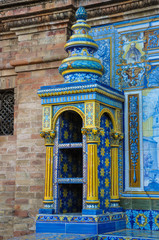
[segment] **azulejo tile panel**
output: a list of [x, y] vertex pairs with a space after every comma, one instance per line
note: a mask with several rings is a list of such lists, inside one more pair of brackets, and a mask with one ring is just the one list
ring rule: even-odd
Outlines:
[[97, 45], [98, 43], [99, 48], [97, 52], [95, 54], [95, 58], [96, 56], [100, 60], [104, 67], [104, 73], [101, 79], [101, 81], [107, 84], [108, 85], [110, 85], [110, 80], [111, 64], [110, 66], [111, 62], [111, 48], [110, 50], [111, 42], [110, 44], [111, 39], [109, 38], [101, 40], [96, 40]]
[[148, 230], [152, 230], [159, 231], [159, 211], [151, 210], [126, 210], [127, 219], [126, 224], [127, 222], [127, 228], [130, 229]]
[[85, 106], [85, 110], [86, 120], [86, 124], [85, 122], [86, 126], [91, 125], [92, 127], [94, 123], [93, 119], [94, 121], [94, 103], [92, 102], [88, 103], [86, 103]]
[[[71, 106], [76, 107], [82, 111], [84, 114], [84, 103], [74, 103], [73, 105], [69, 104], [69, 106], [70, 107]], [[61, 105], [54, 106], [53, 109], [53, 113], [54, 115], [58, 112], [57, 111], [64, 107], [67, 107], [68, 105], [64, 104], [66, 105], [61, 104]]]
[[100, 127], [104, 130], [102, 135], [100, 137], [100, 141], [98, 147], [98, 179], [99, 183], [98, 188], [98, 192], [100, 204], [100, 209], [102, 209], [105, 214], [108, 210], [110, 203], [110, 168], [111, 164], [110, 149], [110, 132], [112, 128], [112, 123], [110, 119], [107, 114], [103, 114], [101, 118], [100, 125]]
[[[143, 145], [144, 153], [143, 157], [144, 161], [144, 187], [145, 191], [158, 192], [159, 190], [159, 146], [158, 148], [159, 140], [159, 89], [151, 89], [149, 90], [144, 90], [143, 93]], [[151, 100], [149, 99], [153, 99], [153, 103]]]
[[51, 130], [51, 125], [52, 111], [52, 106], [44, 106], [43, 109], [43, 116], [42, 129], [45, 130]]
[[105, 83], [110, 86], [115, 87], [119, 90], [119, 77], [116, 73], [116, 67], [119, 62], [118, 58], [119, 54], [118, 48], [119, 50], [119, 35], [117, 31], [114, 27], [113, 24], [112, 25], [99, 27], [93, 27], [90, 32], [91, 36], [94, 38], [97, 43], [99, 47], [98, 51], [95, 54], [96, 57], [99, 58], [103, 65], [105, 70], [101, 80], [104, 84]]
[[60, 200], [59, 209], [59, 213], [65, 213], [69, 212], [70, 213], [74, 213], [81, 212], [82, 210], [82, 184], [60, 184], [59, 187], [59, 202]]
[[82, 178], [83, 169], [82, 152], [82, 148], [77, 148], [73, 149], [60, 149], [59, 152], [59, 178]]
[[[102, 78], [102, 81], [109, 85], [114, 87], [117, 89], [124, 89], [150, 87], [159, 87], [158, 72], [158, 59], [157, 52], [159, 48], [159, 27], [156, 23], [156, 29], [153, 29], [153, 27], [148, 27], [148, 23], [143, 26], [143, 21], [148, 22], [151, 20], [147, 18], [144, 19], [139, 19], [136, 23], [136, 30], [135, 27], [135, 21], [130, 22], [127, 22], [124, 27], [122, 22], [115, 24], [111, 24], [108, 26], [97, 27], [93, 27], [90, 32], [91, 36], [95, 39], [99, 46], [99, 50], [95, 53], [97, 58], [99, 58], [103, 64], [106, 70]], [[133, 27], [131, 26], [132, 22], [133, 22]], [[141, 29], [139, 32], [139, 27]]]
[[129, 150], [129, 186], [132, 187], [140, 187], [140, 143], [139, 120], [139, 94], [133, 94], [128, 96], [128, 110], [129, 114], [128, 121], [128, 132]]

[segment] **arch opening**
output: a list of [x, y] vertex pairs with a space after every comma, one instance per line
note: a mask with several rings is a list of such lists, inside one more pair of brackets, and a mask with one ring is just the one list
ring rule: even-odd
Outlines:
[[82, 142], [82, 135], [81, 131], [82, 125], [82, 119], [79, 114], [74, 111], [64, 111], [64, 112], [60, 114], [59, 119], [60, 134], [59, 135], [59, 143], [73, 143]]
[[57, 196], [58, 206], [57, 213], [81, 213], [82, 209], [83, 195], [83, 137], [81, 131], [83, 124], [83, 120], [80, 115], [76, 112], [72, 110], [68, 110], [61, 112], [57, 120], [56, 126], [57, 136], [57, 144], [56, 148], [57, 156], [57, 163], [55, 163], [57, 166], [57, 177], [58, 181], [57, 186]]

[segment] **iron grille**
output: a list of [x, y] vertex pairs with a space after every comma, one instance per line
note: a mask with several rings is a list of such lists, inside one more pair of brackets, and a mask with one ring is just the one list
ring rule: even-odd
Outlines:
[[14, 127], [14, 90], [12, 89], [6, 90], [0, 90], [0, 135], [13, 135]]

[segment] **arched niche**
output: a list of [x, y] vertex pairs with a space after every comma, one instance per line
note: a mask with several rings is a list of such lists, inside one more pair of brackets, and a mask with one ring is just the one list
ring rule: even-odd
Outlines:
[[83, 124], [81, 116], [76, 112], [74, 111], [68, 110], [70, 111], [65, 111], [60, 114], [59, 119], [59, 126], [60, 130], [59, 135], [59, 143], [73, 143], [82, 142], [82, 136], [81, 129]]
[[82, 209], [83, 199], [83, 161], [84, 157], [83, 148], [83, 136], [81, 132], [81, 128], [83, 127], [83, 116], [78, 112], [71, 108], [71, 109], [65, 108], [58, 112], [55, 117], [56, 121], [56, 125], [55, 126], [56, 130], [55, 149], [56, 156], [54, 160], [55, 171], [54, 180], [53, 178], [55, 189], [55, 193], [56, 211], [58, 213], [81, 213]]
[[85, 119], [85, 115], [81, 110], [76, 107], [72, 106], [65, 106], [67, 107], [62, 107], [61, 109], [57, 111], [53, 118], [52, 126], [54, 127], [52, 127], [54, 132], [55, 128], [55, 127], [57, 120], [62, 113], [66, 111], [72, 111], [78, 113], [82, 119], [83, 123], [84, 126]]
[[116, 131], [117, 128], [115, 119], [113, 114], [110, 109], [106, 108], [102, 109], [102, 111], [100, 113], [99, 117], [99, 121], [101, 121], [101, 116], [102, 118], [103, 114], [107, 114], [110, 119], [111, 119], [112, 123], [113, 130]]

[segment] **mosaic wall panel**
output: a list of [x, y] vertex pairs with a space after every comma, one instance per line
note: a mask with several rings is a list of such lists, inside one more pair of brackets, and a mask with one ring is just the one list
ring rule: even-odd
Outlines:
[[59, 187], [59, 213], [77, 213], [82, 211], [82, 184], [60, 184]]
[[149, 230], [155, 230], [159, 231], [159, 211], [151, 210], [126, 210], [127, 226], [128, 229], [132, 229]]
[[82, 175], [83, 169], [83, 154], [82, 149], [60, 149], [59, 152], [59, 177], [62, 178], [74, 178], [76, 177], [81, 178], [83, 174]]
[[100, 127], [104, 129], [104, 131], [100, 138], [100, 143], [98, 146], [98, 177], [99, 183], [98, 188], [100, 205], [100, 209], [102, 209], [104, 213], [106, 213], [109, 207], [110, 203], [110, 170], [111, 166], [110, 147], [110, 131], [112, 128], [112, 123], [109, 117], [105, 114], [103, 114], [101, 118], [100, 125]]
[[92, 102], [88, 103], [86, 103], [85, 106], [85, 114], [86, 118], [85, 123], [86, 126], [92, 126], [94, 123], [94, 103]]
[[[76, 107], [82, 111], [84, 114], [84, 103], [78, 103], [76, 104], [70, 104], [69, 103], [69, 107], [72, 106]], [[57, 111], [64, 107], [67, 107], [68, 105], [66, 105], [60, 104], [62, 105], [57, 105], [53, 107], [53, 115], [55, 115]]]
[[143, 138], [144, 158], [144, 187], [145, 191], [159, 191], [159, 89], [150, 89], [148, 90], [144, 90], [143, 93]]
[[96, 57], [101, 60], [102, 65], [103, 63], [105, 73], [104, 74], [102, 77], [102, 82], [107, 83], [105, 84], [110, 85], [110, 81], [111, 69], [112, 65], [111, 64], [111, 54], [110, 50], [111, 44], [110, 40], [111, 40], [109, 37], [108, 39], [96, 40], [97, 45], [98, 43], [99, 48], [97, 52], [95, 53], [95, 57]]
[[67, 111], [61, 114], [60, 123], [60, 130], [59, 143], [69, 143], [78, 142], [82, 142], [82, 136], [81, 132], [82, 124], [82, 120], [80, 116], [77, 113], [69, 111]]
[[102, 78], [102, 82], [103, 82], [110, 86], [115, 87], [116, 84], [118, 90], [118, 84], [119, 78], [117, 74], [116, 76], [116, 67], [119, 62], [118, 61], [119, 50], [118, 52], [119, 44], [119, 35], [116, 29], [113, 25], [109, 25], [109, 26], [96, 27], [92, 27], [90, 33], [94, 39], [97, 43], [99, 47], [98, 51], [95, 53], [95, 57], [99, 58], [101, 61], [104, 67], [105, 72]]

